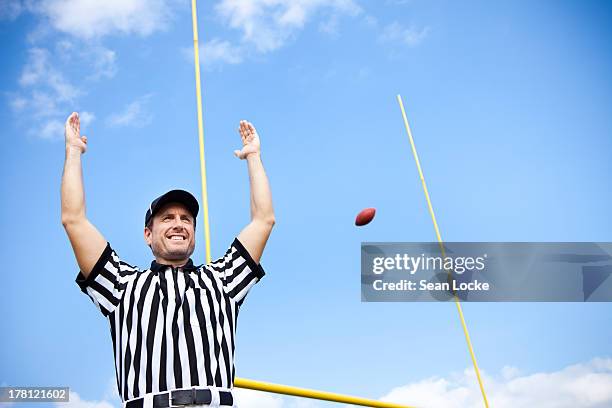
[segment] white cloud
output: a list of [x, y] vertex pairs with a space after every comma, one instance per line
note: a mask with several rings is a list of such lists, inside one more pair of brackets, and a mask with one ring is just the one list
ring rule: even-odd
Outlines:
[[[569, 366], [558, 371], [538, 373], [520, 376], [517, 368], [505, 367], [499, 377], [492, 377], [482, 372], [485, 389], [490, 405], [499, 408], [529, 407], [552, 408], [568, 408], [572, 407], [591, 408], [602, 408], [612, 406], [612, 359], [604, 358]], [[435, 377], [395, 388], [382, 398], [382, 400], [418, 406], [454, 408], [465, 407], [482, 407], [482, 396], [473, 370], [467, 369], [462, 373], [449, 376], [449, 378]]]
[[28, 103], [27, 99], [21, 96], [14, 96], [9, 102], [10, 105], [13, 110], [17, 112], [21, 111], [26, 107]]
[[46, 17], [52, 27], [58, 31], [66, 33], [78, 38], [85, 39], [97, 38], [111, 34], [135, 34], [146, 36], [158, 30], [162, 30], [166, 28], [171, 17], [170, 8], [165, 0], [107, 0], [103, 1], [93, 0], [49, 0], [38, 4], [36, 11]]
[[319, 30], [322, 32], [332, 35], [334, 35], [338, 33], [339, 21], [337, 14], [334, 14], [319, 24]]
[[[83, 91], [72, 84], [62, 73], [56, 65], [57, 58], [47, 48], [33, 47], [28, 50], [28, 58], [23, 68], [18, 81], [21, 88], [19, 92], [10, 94], [10, 105], [15, 113], [20, 115], [27, 125], [27, 133], [46, 140], [59, 140], [63, 139], [64, 115], [74, 108], [77, 98], [82, 95]], [[56, 51], [69, 49], [69, 43], [58, 43]], [[85, 123], [94, 119], [93, 113], [84, 112]]]
[[39, 82], [44, 75], [48, 62], [48, 51], [40, 48], [31, 48], [28, 52], [28, 60], [22, 71], [19, 82], [22, 86], [34, 85]]
[[119, 406], [123, 406], [123, 404], [120, 396], [118, 390], [116, 377], [114, 375], [108, 379], [106, 389], [104, 393], [103, 399], [107, 401], [115, 403]]
[[[233, 45], [228, 41], [223, 41], [217, 38], [213, 38], [213, 39], [201, 45], [200, 46], [200, 61], [205, 68], [211, 68], [217, 65], [224, 64], [240, 64], [243, 60], [244, 49], [238, 46]], [[193, 62], [193, 47], [183, 49], [183, 54]]]
[[48, 140], [61, 140], [64, 135], [64, 123], [61, 121], [56, 119], [52, 119], [45, 122], [43, 122], [36, 134], [40, 138]]
[[105, 78], [111, 78], [117, 73], [116, 52], [94, 41], [85, 43], [81, 41], [72, 41], [64, 38], [57, 41], [55, 44], [53, 57], [60, 60], [67, 65], [73, 65], [78, 62], [83, 64], [86, 68], [85, 71], [92, 71], [85, 79], [92, 80], [97, 80]]
[[126, 105], [124, 109], [120, 112], [112, 114], [107, 118], [106, 122], [109, 126], [118, 127], [128, 126], [135, 127], [143, 127], [151, 123], [152, 119], [151, 114], [147, 111], [146, 106], [152, 94], [145, 95]]
[[0, 21], [5, 19], [10, 20], [14, 20], [21, 15], [21, 13], [25, 10], [25, 6], [21, 1], [17, 0], [0, 0]]
[[[114, 77], [117, 71], [117, 55], [115, 51], [104, 46], [101, 41], [102, 37], [113, 34], [134, 34], [144, 36], [166, 28], [172, 17], [170, 4], [181, 0], [106, 0], [102, 2], [95, 0], [0, 0], [0, 17], [13, 19], [26, 11], [39, 16], [41, 21], [28, 35], [28, 41], [33, 45], [28, 51], [28, 57], [18, 79], [19, 91], [7, 93], [10, 105], [19, 120], [27, 124], [28, 132], [44, 139], [55, 140], [62, 139], [65, 116], [73, 110], [79, 110], [78, 99], [86, 93], [87, 83]], [[109, 118], [109, 124], [143, 126], [151, 122], [151, 117], [144, 109], [145, 98], [127, 106], [126, 111]], [[93, 113], [81, 112], [83, 123], [94, 118]]]
[[28, 60], [22, 71], [19, 82], [22, 87], [35, 87], [40, 90], [45, 89], [54, 100], [61, 102], [73, 102], [76, 97], [82, 92], [67, 81], [63, 75], [51, 62], [50, 54], [48, 50], [43, 48], [33, 47], [28, 52]]
[[393, 22], [385, 27], [379, 37], [380, 41], [385, 42], [400, 42], [412, 47], [420, 44], [425, 39], [429, 32], [429, 27], [425, 27], [420, 30], [413, 26], [406, 28], [397, 22]]
[[[55, 117], [44, 119], [40, 122], [38, 126], [34, 125], [34, 129], [29, 132], [42, 139], [49, 140], [64, 140], [64, 132], [65, 120], [59, 120], [56, 114]], [[83, 131], [83, 134], [87, 134], [87, 127], [95, 120], [95, 115], [90, 112], [84, 111], [79, 114], [81, 123], [81, 127]]]
[[222, 41], [218, 39], [214, 39], [204, 44], [201, 53], [204, 58], [204, 61], [221, 61], [233, 64], [242, 62], [242, 52], [240, 48], [233, 45], [226, 41]]
[[67, 408], [116, 408], [114, 405], [107, 401], [90, 401], [82, 400], [79, 395], [75, 392], [71, 391], [69, 394], [69, 402], [55, 403], [56, 407]]
[[317, 12], [328, 12], [332, 15], [345, 14], [353, 16], [361, 12], [360, 7], [352, 0], [222, 0], [216, 7], [216, 11], [229, 26], [242, 32], [242, 42], [255, 47], [258, 52], [263, 53], [275, 50], [283, 46], [298, 31], [302, 29], [305, 25]]
[[116, 58], [116, 52], [102, 46], [97, 46], [89, 49], [89, 54], [84, 57], [89, 58], [93, 61], [93, 74], [89, 76], [89, 79], [97, 80], [101, 78], [113, 78], [117, 71]]
[[281, 408], [283, 405], [283, 399], [280, 397], [273, 394], [250, 390], [247, 389], [235, 388], [233, 393], [236, 400], [236, 405], [242, 408]]
[[84, 112], [80, 112], [79, 117], [80, 115], [80, 123], [82, 128], [85, 128], [91, 124], [95, 118], [95, 116], [92, 112], [82, 111]]
[[320, 401], [306, 398], [282, 396], [277, 394], [263, 392], [239, 388], [235, 388], [233, 392], [235, 398], [236, 406], [243, 408], [318, 408], [322, 407]]

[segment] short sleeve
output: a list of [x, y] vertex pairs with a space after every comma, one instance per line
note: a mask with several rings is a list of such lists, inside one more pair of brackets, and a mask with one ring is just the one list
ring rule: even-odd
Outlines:
[[239, 240], [236, 237], [225, 255], [221, 258], [208, 265], [222, 281], [225, 292], [235, 301], [240, 305], [251, 288], [255, 284], [265, 275], [263, 268], [253, 260], [251, 256]]
[[87, 294], [104, 316], [107, 316], [114, 311], [121, 301], [124, 292], [128, 282], [137, 276], [138, 269], [122, 261], [121, 261], [108, 242], [106, 247], [86, 279], [81, 271], [75, 280], [83, 293]]

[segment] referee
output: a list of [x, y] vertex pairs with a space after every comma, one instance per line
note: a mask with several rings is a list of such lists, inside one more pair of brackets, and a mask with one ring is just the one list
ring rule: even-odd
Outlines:
[[67, 233], [80, 269], [76, 282], [84, 293], [88, 295], [109, 323], [113, 346], [118, 390], [126, 408], [163, 408], [176, 406], [235, 407], [232, 390], [235, 373], [234, 362], [236, 323], [238, 312], [249, 289], [265, 275], [259, 261], [275, 221], [269, 184], [260, 157], [260, 141], [253, 124], [240, 121], [239, 131], [244, 146], [233, 154], [247, 161], [251, 192], [250, 197], [251, 221], [235, 238], [224, 256], [209, 264], [196, 266], [190, 258], [195, 248], [195, 227], [199, 206], [192, 194], [182, 190], [172, 190], [153, 200], [145, 214], [144, 238], [155, 258], [148, 269], [142, 270], [124, 261], [86, 217], [82, 175], [81, 156], [87, 149], [87, 138], [80, 135], [80, 121], [77, 113], [71, 113], [65, 124], [66, 155], [61, 188], [62, 223]]

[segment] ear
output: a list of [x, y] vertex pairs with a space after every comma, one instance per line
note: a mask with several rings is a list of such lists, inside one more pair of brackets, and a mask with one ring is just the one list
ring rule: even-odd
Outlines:
[[147, 245], [150, 246], [151, 246], [152, 242], [152, 231], [147, 227], [145, 227], [144, 230], [144, 239]]

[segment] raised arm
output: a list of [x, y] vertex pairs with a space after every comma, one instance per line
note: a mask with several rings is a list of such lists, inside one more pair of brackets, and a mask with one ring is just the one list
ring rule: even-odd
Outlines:
[[242, 139], [243, 146], [242, 150], [237, 150], [233, 153], [239, 158], [247, 161], [250, 184], [250, 195], [251, 221], [240, 233], [237, 238], [247, 250], [255, 262], [259, 263], [262, 254], [275, 222], [270, 186], [261, 160], [260, 151], [260, 141], [256, 130], [252, 124], [246, 121], [240, 121], [239, 133]]
[[84, 276], [87, 277], [106, 247], [106, 241], [102, 234], [86, 219], [81, 157], [87, 147], [87, 138], [80, 135], [80, 122], [78, 113], [74, 112], [68, 117], [65, 126], [65, 141], [66, 155], [61, 187], [61, 220], [70, 241], [79, 267]]

